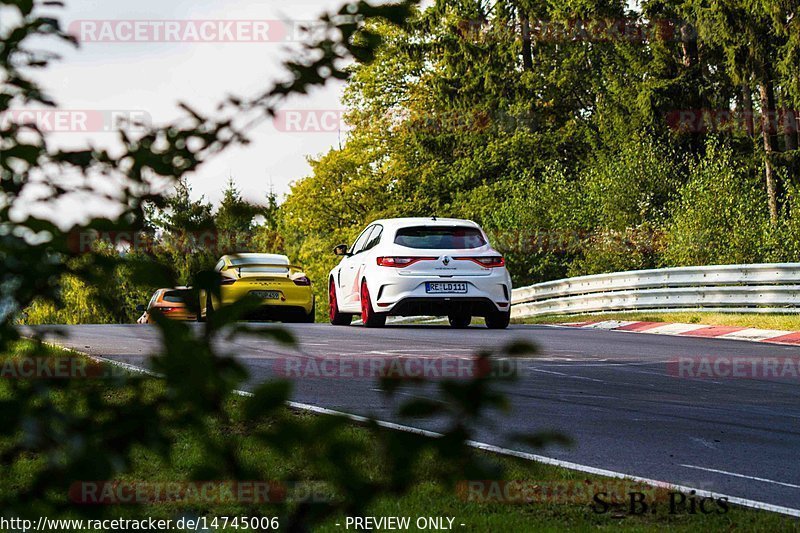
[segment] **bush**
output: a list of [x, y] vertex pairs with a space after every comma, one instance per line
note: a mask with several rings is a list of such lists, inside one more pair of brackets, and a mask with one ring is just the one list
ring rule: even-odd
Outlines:
[[662, 266], [678, 266], [751, 263], [767, 260], [770, 255], [772, 235], [766, 201], [766, 194], [760, 180], [752, 177], [762, 175], [745, 161], [735, 158], [732, 151], [728, 146], [713, 141], [708, 144], [706, 154], [702, 159], [690, 165], [688, 182], [679, 190], [679, 196], [673, 207], [674, 216], [665, 226], [665, 249], [661, 262]]
[[569, 179], [562, 167], [554, 165], [544, 170], [540, 176], [527, 175], [517, 180], [506, 180], [487, 183], [469, 192], [457, 196], [453, 208], [453, 215], [475, 220], [483, 225], [493, 246], [506, 256], [508, 266], [514, 285], [519, 286], [561, 277], [566, 273], [569, 263], [580, 249], [582, 237], [587, 233], [582, 217], [583, 211], [581, 191], [577, 184]]

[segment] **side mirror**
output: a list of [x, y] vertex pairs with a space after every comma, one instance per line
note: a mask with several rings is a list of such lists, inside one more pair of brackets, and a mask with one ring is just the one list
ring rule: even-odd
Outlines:
[[146, 310], [146, 306], [141, 304], [140, 304], [136, 306], [136, 311], [139, 312], [143, 312]]
[[346, 256], [349, 254], [347, 253], [348, 245], [346, 244], [341, 244], [334, 247], [333, 252], [335, 255], [340, 256]]

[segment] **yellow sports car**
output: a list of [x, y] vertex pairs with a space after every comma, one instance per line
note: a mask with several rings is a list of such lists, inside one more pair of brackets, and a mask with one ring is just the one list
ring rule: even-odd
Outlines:
[[197, 321], [204, 321], [214, 310], [239, 300], [248, 295], [256, 296], [261, 302], [261, 306], [246, 318], [272, 320], [287, 322], [315, 322], [315, 302], [310, 279], [302, 272], [300, 267], [290, 264], [288, 257], [284, 255], [253, 253], [240, 253], [222, 256], [214, 268], [221, 274], [220, 300], [215, 296], [200, 290], [200, 310]]

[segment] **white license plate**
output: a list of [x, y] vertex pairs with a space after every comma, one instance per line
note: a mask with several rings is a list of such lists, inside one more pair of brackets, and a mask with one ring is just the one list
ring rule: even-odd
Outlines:
[[426, 282], [425, 286], [426, 290], [426, 293], [467, 293], [467, 283], [461, 282]]
[[281, 295], [279, 291], [272, 291], [259, 290], [255, 291], [251, 291], [250, 294], [262, 299], [280, 299]]

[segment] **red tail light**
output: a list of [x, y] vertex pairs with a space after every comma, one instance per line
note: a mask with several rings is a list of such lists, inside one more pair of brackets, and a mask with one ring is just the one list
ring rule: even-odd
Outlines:
[[488, 256], [484, 257], [456, 257], [453, 259], [460, 260], [470, 260], [480, 265], [488, 268], [501, 267], [505, 266], [505, 262], [504, 257], [500, 256]]
[[164, 314], [173, 312], [178, 310], [181, 308], [175, 307], [160, 307], [162, 308], [157, 308], [160, 312], [164, 313]]
[[423, 260], [435, 260], [435, 257], [377, 257], [377, 264], [380, 266], [402, 268]]
[[300, 276], [302, 277], [295, 278], [293, 281], [296, 285], [303, 286], [310, 286], [311, 284], [311, 280], [306, 276]]

